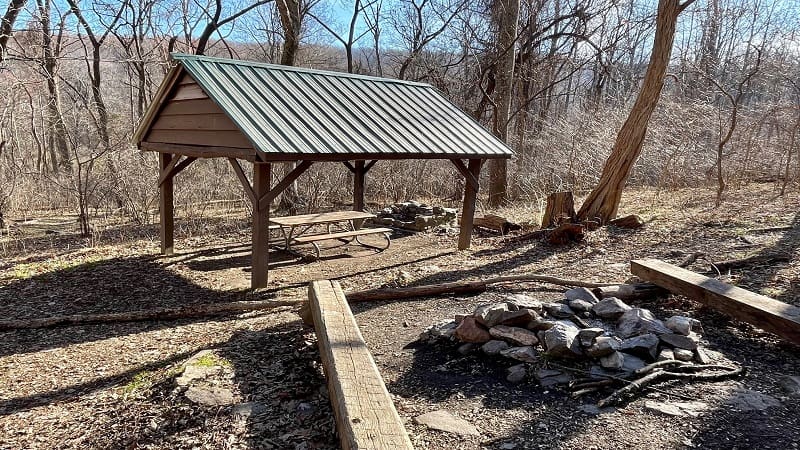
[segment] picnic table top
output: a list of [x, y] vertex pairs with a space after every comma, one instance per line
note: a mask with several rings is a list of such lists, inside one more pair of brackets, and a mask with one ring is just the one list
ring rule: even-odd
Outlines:
[[374, 214], [360, 211], [336, 211], [329, 212], [290, 216], [274, 217], [270, 217], [270, 222], [276, 224], [283, 226], [289, 226], [308, 225], [332, 223], [352, 220], [372, 218], [376, 217]]

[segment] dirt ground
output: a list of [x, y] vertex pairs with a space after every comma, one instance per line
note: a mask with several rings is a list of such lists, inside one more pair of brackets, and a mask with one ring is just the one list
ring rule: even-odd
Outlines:
[[[751, 185], [730, 193], [722, 206], [714, 209], [712, 194], [702, 189], [664, 192], [640, 190], [625, 196], [622, 213], [639, 213], [648, 223], [637, 231], [606, 228], [587, 234], [583, 243], [557, 248], [535, 240], [515, 244], [502, 237], [479, 234], [471, 251], [455, 252], [456, 232], [395, 235], [390, 249], [379, 254], [346, 246], [324, 249], [322, 261], [308, 263], [287, 255], [273, 255], [269, 289], [249, 293], [249, 233], [246, 222], [211, 224], [205, 233], [189, 232], [178, 222], [177, 255], [158, 257], [157, 228], [125, 226], [113, 244], [91, 243], [71, 236], [28, 238], [3, 245], [4, 256], [0, 263], [0, 299], [6, 320], [69, 314], [109, 312], [238, 300], [304, 298], [307, 281], [322, 278], [339, 280], [346, 291], [388, 286], [414, 285], [531, 272], [609, 283], [629, 279], [628, 261], [649, 256], [676, 263], [695, 251], [706, 254], [689, 268], [709, 271], [709, 262], [760, 254], [786, 253], [790, 260], [753, 265], [717, 277], [800, 307], [800, 197], [796, 192], [778, 198], [772, 185]], [[313, 331], [302, 326], [293, 306], [224, 318], [94, 325], [0, 332], [0, 449], [44, 448], [337, 448], [337, 439]], [[525, 292], [537, 298], [558, 300], [561, 288], [532, 283], [503, 286], [478, 296], [417, 299], [406, 302], [360, 303], [352, 308], [416, 449], [516, 448], [637, 449], [712, 448], [796, 448], [800, 442], [800, 406], [779, 387], [781, 375], [800, 375], [799, 349], [749, 325], [734, 321], [679, 296], [639, 303], [663, 317], [684, 313], [701, 320], [710, 350], [747, 368], [747, 377], [732, 381], [665, 384], [622, 407], [596, 414], [586, 411], [602, 394], [573, 399], [562, 388], [542, 388], [533, 380], [514, 385], [504, 381], [508, 362], [458, 354], [451, 345], [415, 345], [416, 337], [429, 325], [513, 292]], [[199, 406], [190, 400], [178, 380], [191, 358], [205, 348], [214, 352], [207, 384], [231, 391], [238, 406]], [[414, 423], [414, 416], [442, 408], [472, 423], [481, 435], [467, 438], [427, 429]], [[679, 397], [705, 401], [711, 407], [696, 417], [659, 415], [643, 407], [647, 400], [673, 400]], [[763, 411], [729, 407], [726, 400], [742, 389], [754, 390], [779, 401]], [[527, 222], [530, 204], [503, 211], [514, 219]], [[784, 225], [790, 230], [759, 230]]]

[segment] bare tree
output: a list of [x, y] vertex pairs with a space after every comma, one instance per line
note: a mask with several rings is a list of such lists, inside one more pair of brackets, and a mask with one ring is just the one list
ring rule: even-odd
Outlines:
[[677, 20], [680, 13], [695, 0], [659, 0], [654, 42], [650, 60], [641, 89], [627, 119], [618, 133], [613, 149], [605, 164], [598, 184], [583, 203], [578, 213], [578, 220], [597, 219], [603, 224], [616, 217], [623, 190], [628, 180], [632, 167], [641, 152], [649, 121], [660, 96], [672, 50]]

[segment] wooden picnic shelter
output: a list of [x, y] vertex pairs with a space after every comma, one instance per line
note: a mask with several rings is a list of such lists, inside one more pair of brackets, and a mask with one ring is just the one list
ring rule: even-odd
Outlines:
[[[168, 255], [174, 252], [174, 216], [173, 189], [174, 177], [198, 158], [227, 158], [253, 205], [251, 284], [253, 288], [266, 287], [268, 278], [269, 211], [271, 202], [313, 164], [319, 162], [340, 162], [353, 173], [353, 210], [363, 211], [366, 174], [378, 161], [408, 159], [448, 159], [466, 180], [458, 249], [469, 249], [482, 164], [489, 158], [511, 158], [512, 152], [506, 145], [428, 84], [196, 55], [172, 54], [175, 65], [167, 75], [136, 131], [134, 141], [140, 150], [158, 152], [160, 164], [159, 193], [161, 252]], [[295, 167], [272, 186], [272, 163], [296, 162]], [[252, 163], [252, 183], [248, 177], [241, 161]]]

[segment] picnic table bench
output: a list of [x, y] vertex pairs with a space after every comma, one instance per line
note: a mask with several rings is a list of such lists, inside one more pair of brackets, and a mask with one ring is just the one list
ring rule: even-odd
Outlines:
[[[337, 211], [331, 212], [269, 218], [271, 223], [280, 227], [284, 242], [285, 251], [291, 251], [292, 244], [298, 244], [309, 243], [313, 245], [317, 259], [320, 255], [320, 249], [318, 242], [326, 240], [341, 240], [348, 243], [354, 241], [363, 246], [384, 250], [390, 246], [389, 234], [392, 230], [388, 228], [359, 228], [365, 219], [375, 218], [375, 214], [359, 211]], [[363, 242], [358, 238], [362, 236], [380, 234], [386, 239], [385, 247], [378, 247]], [[326, 233], [310, 233], [313, 228], [322, 225], [326, 227]]]

